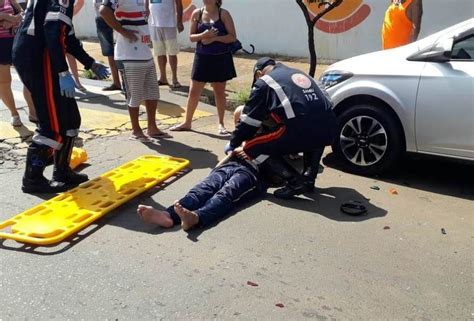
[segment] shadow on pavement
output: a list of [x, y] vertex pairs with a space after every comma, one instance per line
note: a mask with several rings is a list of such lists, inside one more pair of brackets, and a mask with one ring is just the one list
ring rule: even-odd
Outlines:
[[218, 157], [213, 153], [209, 150], [202, 148], [195, 148], [181, 143], [175, 140], [171, 139], [158, 139], [158, 144], [154, 143], [142, 143], [148, 147], [148, 148], [161, 154], [174, 156], [178, 155], [189, 160], [191, 164], [192, 168], [196, 169], [207, 168], [213, 168], [218, 162]]
[[[204, 132], [195, 130], [191, 130], [194, 132], [198, 134], [204, 135], [214, 139], [221, 140], [226, 142], [230, 140], [231, 136], [229, 133], [229, 135], [225, 135], [213, 134], [208, 132]], [[222, 150], [224, 147], [224, 143], [222, 146]]]
[[91, 104], [92, 105], [106, 106], [111, 108], [123, 110], [127, 110], [127, 104], [125, 100], [125, 96], [121, 95], [120, 94], [120, 99], [111, 99], [115, 96], [110, 96], [104, 95], [97, 94], [93, 95], [84, 97], [80, 97], [78, 98], [78, 102]]
[[[384, 209], [371, 204], [369, 200], [357, 191], [351, 188], [339, 187], [331, 187], [323, 189], [316, 188], [314, 192], [305, 194], [292, 200], [284, 200], [276, 198], [272, 195], [268, 195], [267, 200], [280, 206], [308, 212], [323, 216], [332, 220], [344, 222], [359, 222], [371, 219], [385, 216], [388, 212]], [[360, 201], [367, 209], [367, 213], [362, 215], [354, 216], [343, 213], [340, 209], [341, 205], [349, 201]]]
[[[392, 184], [400, 185], [433, 193], [456, 197], [474, 201], [474, 164], [458, 160], [430, 156], [408, 155], [397, 166], [392, 172], [378, 176], [374, 176], [375, 179]], [[324, 164], [329, 167], [344, 171], [344, 168], [333, 152], [324, 158]]]

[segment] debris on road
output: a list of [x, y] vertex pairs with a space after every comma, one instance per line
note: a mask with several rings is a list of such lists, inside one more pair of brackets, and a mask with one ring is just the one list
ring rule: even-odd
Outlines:
[[390, 226], [383, 226], [385, 227], [382, 229], [387, 230], [391, 229]]
[[389, 191], [390, 194], [393, 195], [398, 195], [398, 191], [394, 188], [391, 188]]
[[284, 308], [284, 305], [282, 303], [278, 303], [276, 304], [275, 305], [275, 306], [280, 308]]
[[352, 200], [347, 202], [346, 202], [341, 205], [340, 209], [343, 213], [354, 216], [365, 214], [367, 211], [366, 207], [361, 203], [362, 202]]
[[441, 233], [445, 235], [447, 234], [446, 230], [443, 228], [441, 228]]
[[374, 186], [376, 185], [372, 186], [371, 185], [370, 189], [377, 190], [377, 191], [381, 189], [380, 188], [379, 186]]
[[252, 287], [257, 287], [258, 285], [258, 284], [251, 281], [247, 281], [247, 285], [254, 286]]

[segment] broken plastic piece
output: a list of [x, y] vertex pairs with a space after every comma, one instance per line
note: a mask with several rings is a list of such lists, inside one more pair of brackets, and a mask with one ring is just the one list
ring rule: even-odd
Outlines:
[[360, 202], [351, 200], [342, 204], [340, 208], [341, 211], [346, 214], [356, 216], [361, 215], [366, 213], [367, 211], [366, 207]]
[[74, 147], [72, 151], [70, 162], [70, 165], [71, 169], [74, 169], [80, 165], [88, 160], [88, 156], [86, 151], [84, 149], [80, 148]]
[[398, 191], [394, 188], [391, 188], [389, 191], [390, 194], [393, 195], [398, 195]]
[[254, 286], [252, 287], [257, 287], [258, 285], [258, 284], [251, 281], [247, 281], [247, 285]]

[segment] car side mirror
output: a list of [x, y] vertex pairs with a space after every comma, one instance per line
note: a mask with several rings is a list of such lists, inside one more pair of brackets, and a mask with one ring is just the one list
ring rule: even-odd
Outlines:
[[418, 52], [411, 56], [406, 59], [412, 61], [437, 62], [442, 63], [450, 61], [452, 52], [453, 45], [454, 41], [453, 38], [448, 38], [438, 43], [432, 48]]

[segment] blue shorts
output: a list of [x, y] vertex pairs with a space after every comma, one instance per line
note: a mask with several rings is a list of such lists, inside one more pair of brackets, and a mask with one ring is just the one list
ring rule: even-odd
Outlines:
[[96, 22], [97, 34], [99, 41], [102, 53], [103, 56], [112, 57], [114, 56], [114, 46], [113, 29], [100, 17], [96, 17]]

